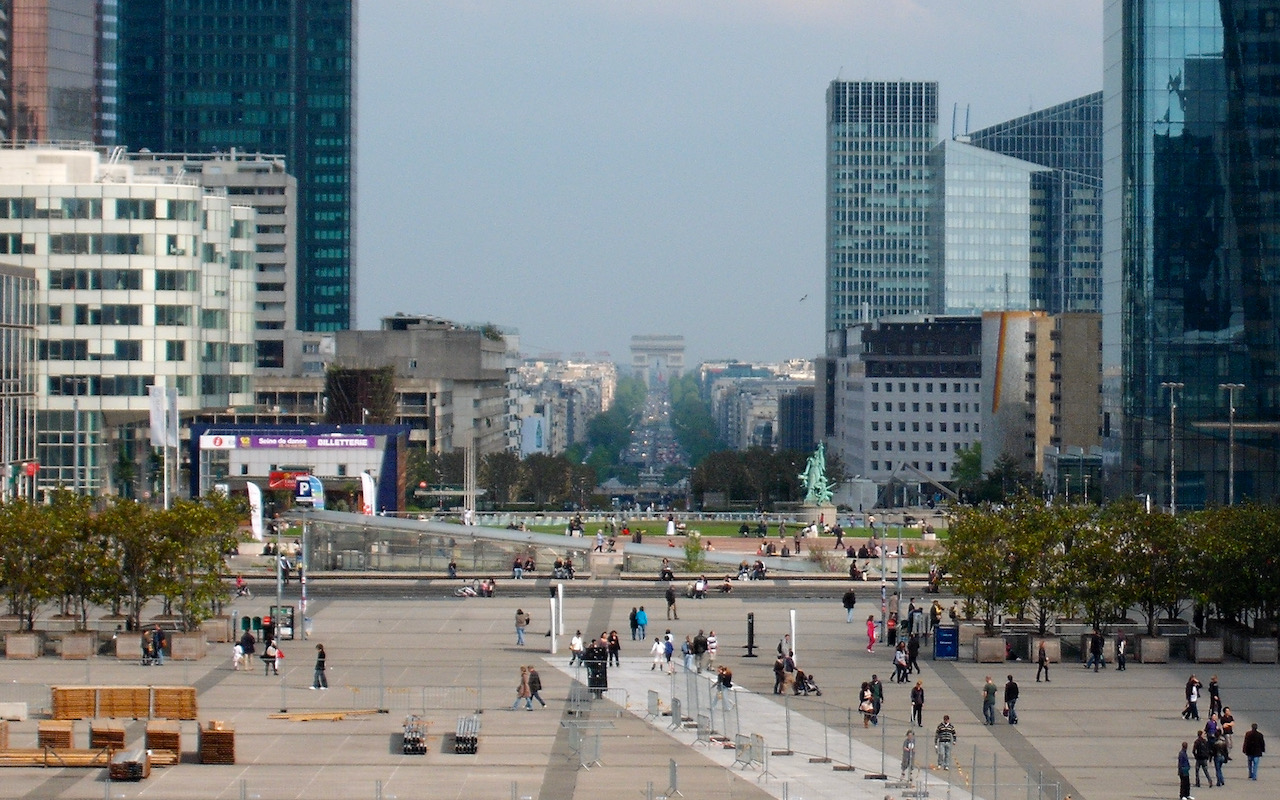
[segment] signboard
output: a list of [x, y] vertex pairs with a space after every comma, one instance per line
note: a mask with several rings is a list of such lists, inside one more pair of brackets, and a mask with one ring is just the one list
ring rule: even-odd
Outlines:
[[299, 503], [309, 503], [317, 510], [324, 510], [325, 506], [324, 488], [320, 479], [312, 475], [296, 475], [295, 500]]
[[25, 473], [27, 477], [34, 477], [37, 473], [40, 467], [39, 462], [29, 462], [24, 465], [25, 469]]
[[300, 477], [306, 477], [309, 473], [300, 471], [271, 471], [268, 477], [268, 489], [277, 490], [296, 490], [297, 486], [297, 482]]
[[542, 415], [532, 415], [521, 419], [521, 456], [526, 457], [534, 453], [548, 453], [549, 445], [546, 439], [546, 418]]
[[312, 436], [296, 435], [265, 436], [247, 435], [235, 436], [212, 434], [205, 434], [200, 437], [200, 448], [208, 450], [262, 449], [373, 449], [377, 447], [376, 437], [372, 436], [337, 435], [333, 436]]

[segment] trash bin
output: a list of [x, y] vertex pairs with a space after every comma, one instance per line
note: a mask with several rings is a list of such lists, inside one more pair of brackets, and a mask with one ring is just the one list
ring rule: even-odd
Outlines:
[[608, 670], [607, 661], [591, 661], [585, 663], [587, 674], [589, 690], [598, 697], [608, 688]]

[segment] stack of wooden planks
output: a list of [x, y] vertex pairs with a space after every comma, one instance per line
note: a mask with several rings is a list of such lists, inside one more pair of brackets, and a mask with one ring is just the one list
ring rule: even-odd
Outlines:
[[114, 754], [108, 767], [109, 778], [114, 781], [139, 781], [149, 777], [151, 767], [149, 755], [145, 749], [141, 750], [123, 751]]
[[191, 686], [153, 686], [152, 690], [153, 706], [152, 716], [159, 718], [186, 720], [193, 720], [197, 718], [197, 710], [196, 689]]
[[235, 764], [234, 730], [223, 723], [211, 720], [207, 725], [203, 725], [199, 728], [198, 745], [200, 764]]
[[103, 686], [97, 688], [98, 704], [97, 717], [120, 717], [136, 719], [148, 718], [151, 714], [151, 687], [141, 686]]
[[109, 721], [96, 720], [90, 723], [90, 749], [106, 748], [116, 750], [123, 750], [125, 746], [125, 729], [122, 724]]
[[39, 720], [37, 728], [37, 744], [39, 748], [73, 749], [73, 722], [61, 720]]
[[96, 687], [60, 687], [56, 686], [51, 688], [52, 702], [52, 718], [60, 720], [86, 719], [94, 717], [96, 713], [97, 691]]
[[178, 722], [166, 720], [154, 720], [147, 723], [145, 734], [145, 748], [155, 753], [160, 751], [171, 752], [176, 756], [181, 754], [181, 728]]

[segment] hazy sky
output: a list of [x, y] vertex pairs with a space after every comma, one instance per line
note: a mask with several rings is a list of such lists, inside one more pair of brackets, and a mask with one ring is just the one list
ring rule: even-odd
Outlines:
[[972, 130], [1101, 89], [1101, 0], [368, 0], [359, 3], [357, 308], [360, 327], [376, 327], [379, 317], [399, 311], [517, 327], [527, 355], [609, 352], [615, 361], [629, 363], [628, 339], [637, 332], [683, 334], [691, 363], [712, 358], [769, 359], [816, 356], [823, 346], [825, 88], [833, 78], [938, 80], [940, 87], [940, 134], [949, 136], [954, 103], [962, 133], [966, 104]]

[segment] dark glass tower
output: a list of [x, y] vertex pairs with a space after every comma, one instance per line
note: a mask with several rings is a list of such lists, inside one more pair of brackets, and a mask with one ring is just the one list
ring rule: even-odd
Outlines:
[[285, 154], [288, 169], [298, 181], [296, 327], [309, 332], [349, 329], [354, 304], [355, 92], [355, 9], [353, 0], [120, 0], [120, 138], [129, 149], [168, 153], [230, 151]]
[[1104, 430], [1106, 479], [1112, 496], [1147, 494], [1163, 505], [1171, 502], [1171, 463], [1176, 469], [1177, 507], [1229, 502], [1229, 397], [1220, 384], [1244, 384], [1236, 396], [1234, 497], [1275, 501], [1280, 491], [1280, 177], [1280, 0], [1108, 0], [1105, 14], [1104, 187]]

